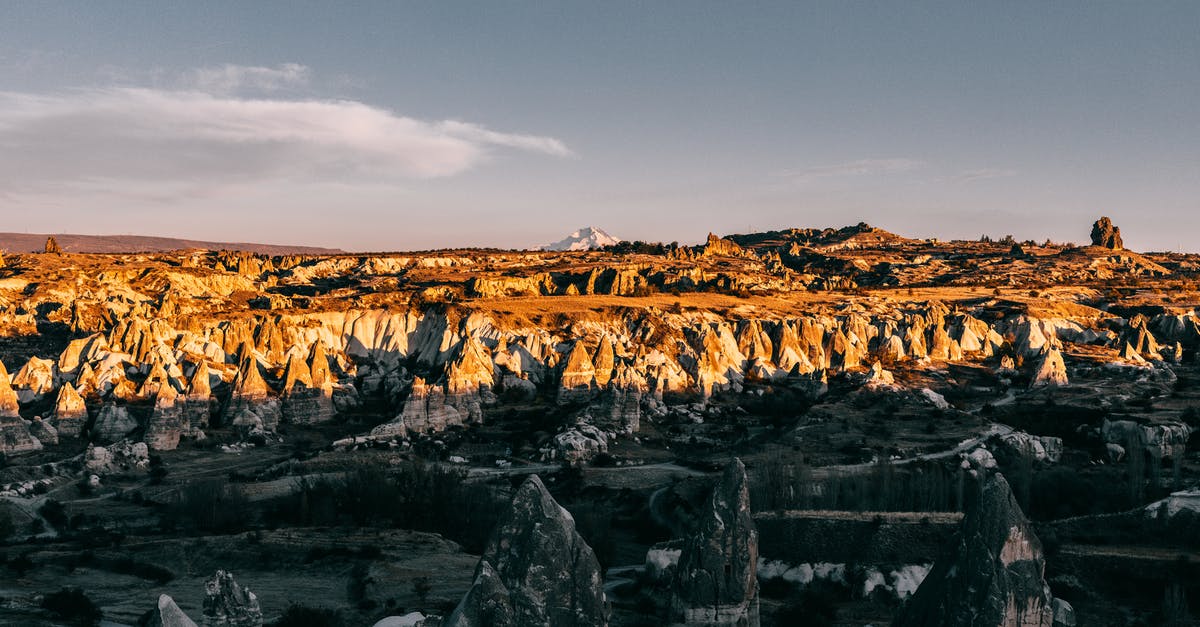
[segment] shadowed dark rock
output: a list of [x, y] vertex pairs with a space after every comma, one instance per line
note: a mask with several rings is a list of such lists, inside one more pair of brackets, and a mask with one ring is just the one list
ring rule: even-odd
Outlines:
[[1066, 617], [1070, 606], [1053, 598], [1044, 579], [1045, 562], [1043, 550], [1015, 499], [1007, 482], [1001, 474], [994, 474], [983, 479], [978, 493], [968, 507], [953, 548], [939, 559], [894, 623], [894, 627], [1056, 627], [1065, 623], [1055, 621], [1055, 614]]
[[735, 458], [726, 468], [711, 497], [708, 510], [702, 516], [697, 533], [686, 539], [677, 568], [672, 601], [672, 619], [690, 625], [733, 625], [754, 627], [759, 624], [757, 590], [758, 534], [751, 514], [746, 471], [740, 459]]
[[537, 625], [608, 625], [608, 611], [599, 564], [592, 550], [577, 532], [572, 517], [550, 495], [538, 477], [534, 475], [527, 479], [517, 491], [510, 505], [499, 521], [481, 557], [472, 586], [444, 625], [456, 627], [531, 627]]

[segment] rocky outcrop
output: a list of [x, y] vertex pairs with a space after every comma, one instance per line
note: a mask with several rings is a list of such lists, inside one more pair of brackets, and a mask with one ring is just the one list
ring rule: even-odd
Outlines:
[[231, 573], [219, 569], [205, 585], [205, 598], [203, 602], [202, 623], [204, 627], [261, 627], [263, 623], [263, 615], [256, 595], [248, 589], [238, 584]]
[[18, 396], [11, 386], [9, 376], [2, 363], [0, 363], [0, 453], [11, 454], [37, 451], [42, 449], [42, 443], [31, 435], [28, 423], [19, 416], [20, 405]]
[[1102, 217], [1093, 224], [1091, 235], [1092, 245], [1116, 250], [1121, 250], [1123, 246], [1119, 227], [1116, 227], [1108, 217]]
[[84, 400], [71, 383], [64, 383], [60, 388], [56, 400], [52, 423], [60, 436], [76, 438], [80, 436], [88, 420], [88, 411]]
[[30, 434], [40, 442], [44, 446], [53, 446], [59, 443], [58, 431], [47, 421], [38, 416], [28, 423], [28, 427]]
[[12, 378], [12, 385], [16, 390], [21, 402], [27, 403], [39, 400], [44, 396], [52, 392], [55, 384], [55, 361], [31, 357], [26, 363]]
[[702, 513], [696, 533], [685, 540], [679, 560], [673, 585], [671, 605], [672, 619], [690, 625], [716, 626], [720, 625], [755, 626], [759, 624], [757, 572], [758, 558], [758, 535], [750, 509], [748, 482], [744, 465], [736, 457], [726, 468], [710, 499], [708, 508]]
[[19, 417], [20, 403], [18, 396], [11, 385], [11, 378], [1, 361], [0, 363], [0, 417]]
[[113, 402], [105, 404], [97, 415], [96, 419], [91, 431], [92, 440], [101, 444], [113, 443], [123, 439], [128, 436], [139, 427], [137, 421], [131, 416], [126, 408]]
[[184, 420], [189, 428], [203, 428], [208, 426], [213, 413], [214, 400], [212, 394], [210, 380], [211, 374], [206, 361], [201, 360], [196, 366], [189, 381], [187, 392], [182, 400]]
[[151, 449], [160, 451], [173, 450], [178, 447], [179, 442], [186, 428], [185, 421], [184, 408], [181, 404], [179, 395], [171, 385], [163, 385], [159, 390], [155, 399], [154, 409], [147, 425], [144, 440]]
[[139, 625], [143, 627], [198, 627], [196, 623], [182, 611], [170, 596], [163, 594], [159, 597], [155, 610]]
[[583, 342], [579, 339], [573, 346], [564, 363], [562, 370], [558, 395], [558, 403], [563, 404], [586, 401], [590, 399], [595, 388], [596, 382], [596, 373], [594, 365]]
[[533, 474], [523, 483], [499, 521], [481, 557], [472, 586], [444, 624], [450, 627], [530, 627], [546, 625], [608, 625], [608, 611], [599, 564], [592, 550], [577, 532], [572, 517], [553, 499], [537, 476]]
[[716, 256], [739, 256], [744, 254], [744, 249], [732, 240], [721, 238], [715, 234], [710, 232], [700, 254], [705, 257]]
[[400, 415], [395, 422], [402, 424], [405, 431], [418, 433], [437, 432], [445, 430], [449, 426], [463, 424], [462, 416], [456, 408], [446, 403], [446, 394], [441, 385], [429, 384], [417, 376], [413, 381], [411, 393], [406, 400]]
[[313, 345], [306, 360], [297, 352], [293, 352], [288, 360], [285, 370], [282, 404], [282, 416], [285, 421], [296, 424], [315, 424], [329, 421], [336, 415], [333, 399], [333, 382], [327, 357], [322, 341], [318, 340]]
[[[983, 478], [977, 492], [969, 504], [954, 546], [939, 559], [894, 623], [894, 627], [1055, 627], [1055, 607], [1066, 605], [1052, 598], [1044, 578], [1045, 563], [1042, 547], [1019, 507], [1005, 479], [998, 473]], [[1059, 613], [1066, 614], [1064, 606]]]
[[270, 395], [270, 389], [260, 372], [258, 362], [251, 349], [243, 345], [241, 364], [233, 384], [233, 391], [224, 413], [225, 421], [230, 423], [244, 414], [249, 413], [257, 417], [263, 429], [273, 431], [278, 425], [282, 416], [281, 406], [278, 399]]
[[1031, 381], [1031, 387], [1064, 386], [1068, 384], [1068, 378], [1065, 364], [1061, 351], [1053, 347], [1048, 347], [1043, 354]]
[[551, 459], [559, 459], [571, 464], [576, 464], [589, 460], [599, 454], [607, 452], [608, 448], [608, 437], [601, 431], [592, 425], [582, 424], [567, 429], [554, 437]]
[[43, 448], [42, 443], [31, 434], [28, 422], [19, 417], [3, 416], [0, 420], [0, 453], [9, 454], [14, 454], [38, 451]]
[[149, 465], [149, 451], [147, 445], [142, 442], [130, 442], [125, 440], [106, 447], [90, 444], [84, 454], [83, 458], [84, 468], [87, 473], [104, 476], [105, 475], [141, 471], [147, 469]]

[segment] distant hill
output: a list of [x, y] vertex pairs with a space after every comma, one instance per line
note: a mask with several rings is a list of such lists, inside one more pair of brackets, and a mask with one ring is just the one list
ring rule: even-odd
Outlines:
[[28, 233], [0, 233], [0, 250], [14, 253], [43, 252], [47, 238], [53, 235], [64, 252], [85, 253], [122, 253], [155, 252], [185, 249], [236, 250], [272, 255], [295, 254], [339, 254], [343, 250], [317, 247], [234, 242], [213, 242], [162, 237], [129, 235], [34, 234]]
[[557, 242], [543, 246], [541, 250], [554, 251], [571, 251], [590, 250], [620, 243], [621, 239], [614, 237], [602, 230], [594, 227], [586, 227], [572, 233], [566, 238]]

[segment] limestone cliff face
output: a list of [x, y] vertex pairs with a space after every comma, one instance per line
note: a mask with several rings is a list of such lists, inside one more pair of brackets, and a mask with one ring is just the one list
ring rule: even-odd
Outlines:
[[1044, 579], [1045, 564], [1043, 550], [1002, 475], [994, 474], [982, 480], [978, 493], [970, 503], [953, 548], [938, 561], [894, 623], [894, 627], [1009, 627], [1055, 627], [1055, 608], [1065, 606], [1061, 601], [1056, 604]]
[[755, 626], [759, 623], [757, 601], [758, 534], [750, 510], [748, 482], [744, 465], [736, 457], [726, 468], [710, 499], [708, 507], [701, 516], [698, 531], [685, 541], [676, 571], [671, 604], [672, 619], [686, 624], [714, 626], [722, 625]]
[[444, 625], [455, 627], [529, 627], [547, 625], [608, 625], [608, 609], [599, 565], [592, 550], [577, 532], [572, 518], [551, 496], [537, 476], [533, 475], [523, 483], [499, 521], [481, 557], [473, 584]]

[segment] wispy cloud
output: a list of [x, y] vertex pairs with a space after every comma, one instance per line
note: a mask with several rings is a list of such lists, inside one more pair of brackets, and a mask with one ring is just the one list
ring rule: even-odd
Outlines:
[[127, 190], [131, 196], [148, 190], [169, 196], [172, 189], [201, 190], [227, 185], [250, 185], [284, 181], [290, 184], [390, 184], [400, 180], [454, 176], [482, 164], [496, 151], [512, 150], [558, 157], [572, 155], [564, 143], [554, 137], [497, 131], [475, 123], [452, 120], [420, 120], [356, 101], [233, 96], [231, 92], [249, 89], [264, 91], [302, 85], [308, 80], [309, 70], [297, 64], [272, 68], [233, 66], [196, 73], [193, 89], [168, 89], [137, 87], [88, 88], [48, 94], [0, 92], [0, 195], [62, 193], [66, 190]]
[[784, 172], [782, 176], [799, 181], [810, 181], [822, 179], [887, 174], [911, 171], [925, 167], [927, 163], [921, 160], [908, 158], [891, 158], [877, 159], [863, 159], [829, 165], [807, 167]]
[[954, 177], [954, 180], [960, 182], [969, 182], [979, 180], [1016, 176], [1017, 172], [1011, 169], [989, 168], [979, 168], [965, 171]]
[[229, 94], [244, 90], [251, 90], [267, 92], [306, 87], [311, 80], [311, 71], [307, 66], [294, 63], [286, 63], [275, 67], [253, 66], [226, 64], [221, 66], [200, 68], [185, 73], [183, 78], [186, 85], [210, 94]]

